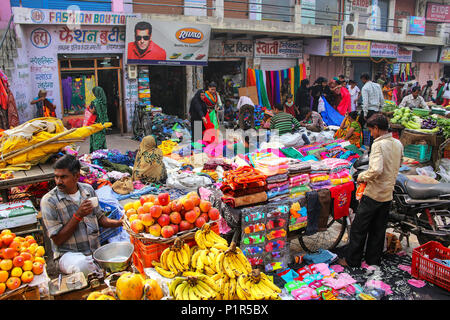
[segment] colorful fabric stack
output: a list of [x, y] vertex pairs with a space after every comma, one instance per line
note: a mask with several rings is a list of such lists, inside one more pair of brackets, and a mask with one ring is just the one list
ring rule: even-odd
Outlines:
[[303, 162], [299, 160], [295, 159], [290, 159], [288, 163], [289, 165], [288, 173], [289, 178], [290, 196], [292, 198], [296, 198], [302, 196], [307, 192], [311, 191], [309, 185], [310, 181], [309, 177], [309, 173], [311, 169], [311, 164], [308, 162]]
[[259, 171], [250, 166], [242, 166], [235, 170], [224, 171], [223, 181], [220, 189], [224, 195], [221, 199], [223, 202], [228, 204], [234, 208], [263, 202], [267, 201], [266, 184], [266, 176]]
[[289, 158], [282, 158], [269, 151], [268, 153], [255, 153], [250, 156], [252, 164], [262, 173], [266, 176], [267, 188], [268, 189], [267, 194], [268, 199], [280, 199], [286, 197], [289, 193], [289, 186], [287, 181], [288, 177], [288, 170], [289, 166], [288, 164]]

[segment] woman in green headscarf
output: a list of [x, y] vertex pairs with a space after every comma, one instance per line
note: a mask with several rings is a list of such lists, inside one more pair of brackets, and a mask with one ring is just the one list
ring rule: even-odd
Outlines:
[[[95, 86], [92, 91], [96, 98], [92, 101], [90, 106], [88, 107], [90, 112], [96, 115], [96, 123], [100, 123], [104, 124], [104, 123], [109, 121], [107, 113], [107, 103], [106, 96], [104, 91], [101, 87]], [[106, 142], [106, 129], [104, 129], [90, 136], [90, 152], [92, 152], [101, 149], [107, 149]]]

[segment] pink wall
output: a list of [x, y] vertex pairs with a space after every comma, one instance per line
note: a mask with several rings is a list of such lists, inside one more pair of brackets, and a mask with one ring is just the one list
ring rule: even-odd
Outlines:
[[2, 4], [2, 8], [0, 11], [0, 29], [6, 29], [10, 18], [11, 16], [11, 8], [10, 1], [3, 1]]
[[[416, 72], [416, 78], [419, 83], [421, 87], [426, 84], [427, 80], [432, 80], [433, 84], [432, 88], [435, 89], [438, 85], [442, 76], [442, 73], [443, 65], [439, 63], [427, 63], [423, 62], [421, 63], [417, 63], [415, 64], [419, 66], [419, 72]], [[435, 94], [435, 92], [432, 93]]]

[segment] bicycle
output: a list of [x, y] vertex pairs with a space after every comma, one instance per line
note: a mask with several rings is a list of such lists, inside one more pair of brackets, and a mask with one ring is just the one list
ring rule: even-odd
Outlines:
[[140, 141], [144, 137], [151, 134], [152, 130], [151, 131], [152, 125], [151, 112], [145, 110], [146, 106], [135, 103], [134, 108], [132, 121], [133, 135], [133, 139]]

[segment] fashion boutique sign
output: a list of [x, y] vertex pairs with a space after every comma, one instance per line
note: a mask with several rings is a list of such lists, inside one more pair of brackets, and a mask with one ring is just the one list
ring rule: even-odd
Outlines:
[[141, 14], [118, 13], [89, 11], [71, 10], [70, 7], [66, 10], [53, 10], [32, 8], [12, 7], [12, 9], [14, 16], [14, 22], [18, 24], [49, 24], [84, 25], [98, 25], [125, 26], [128, 17], [139, 17]]

